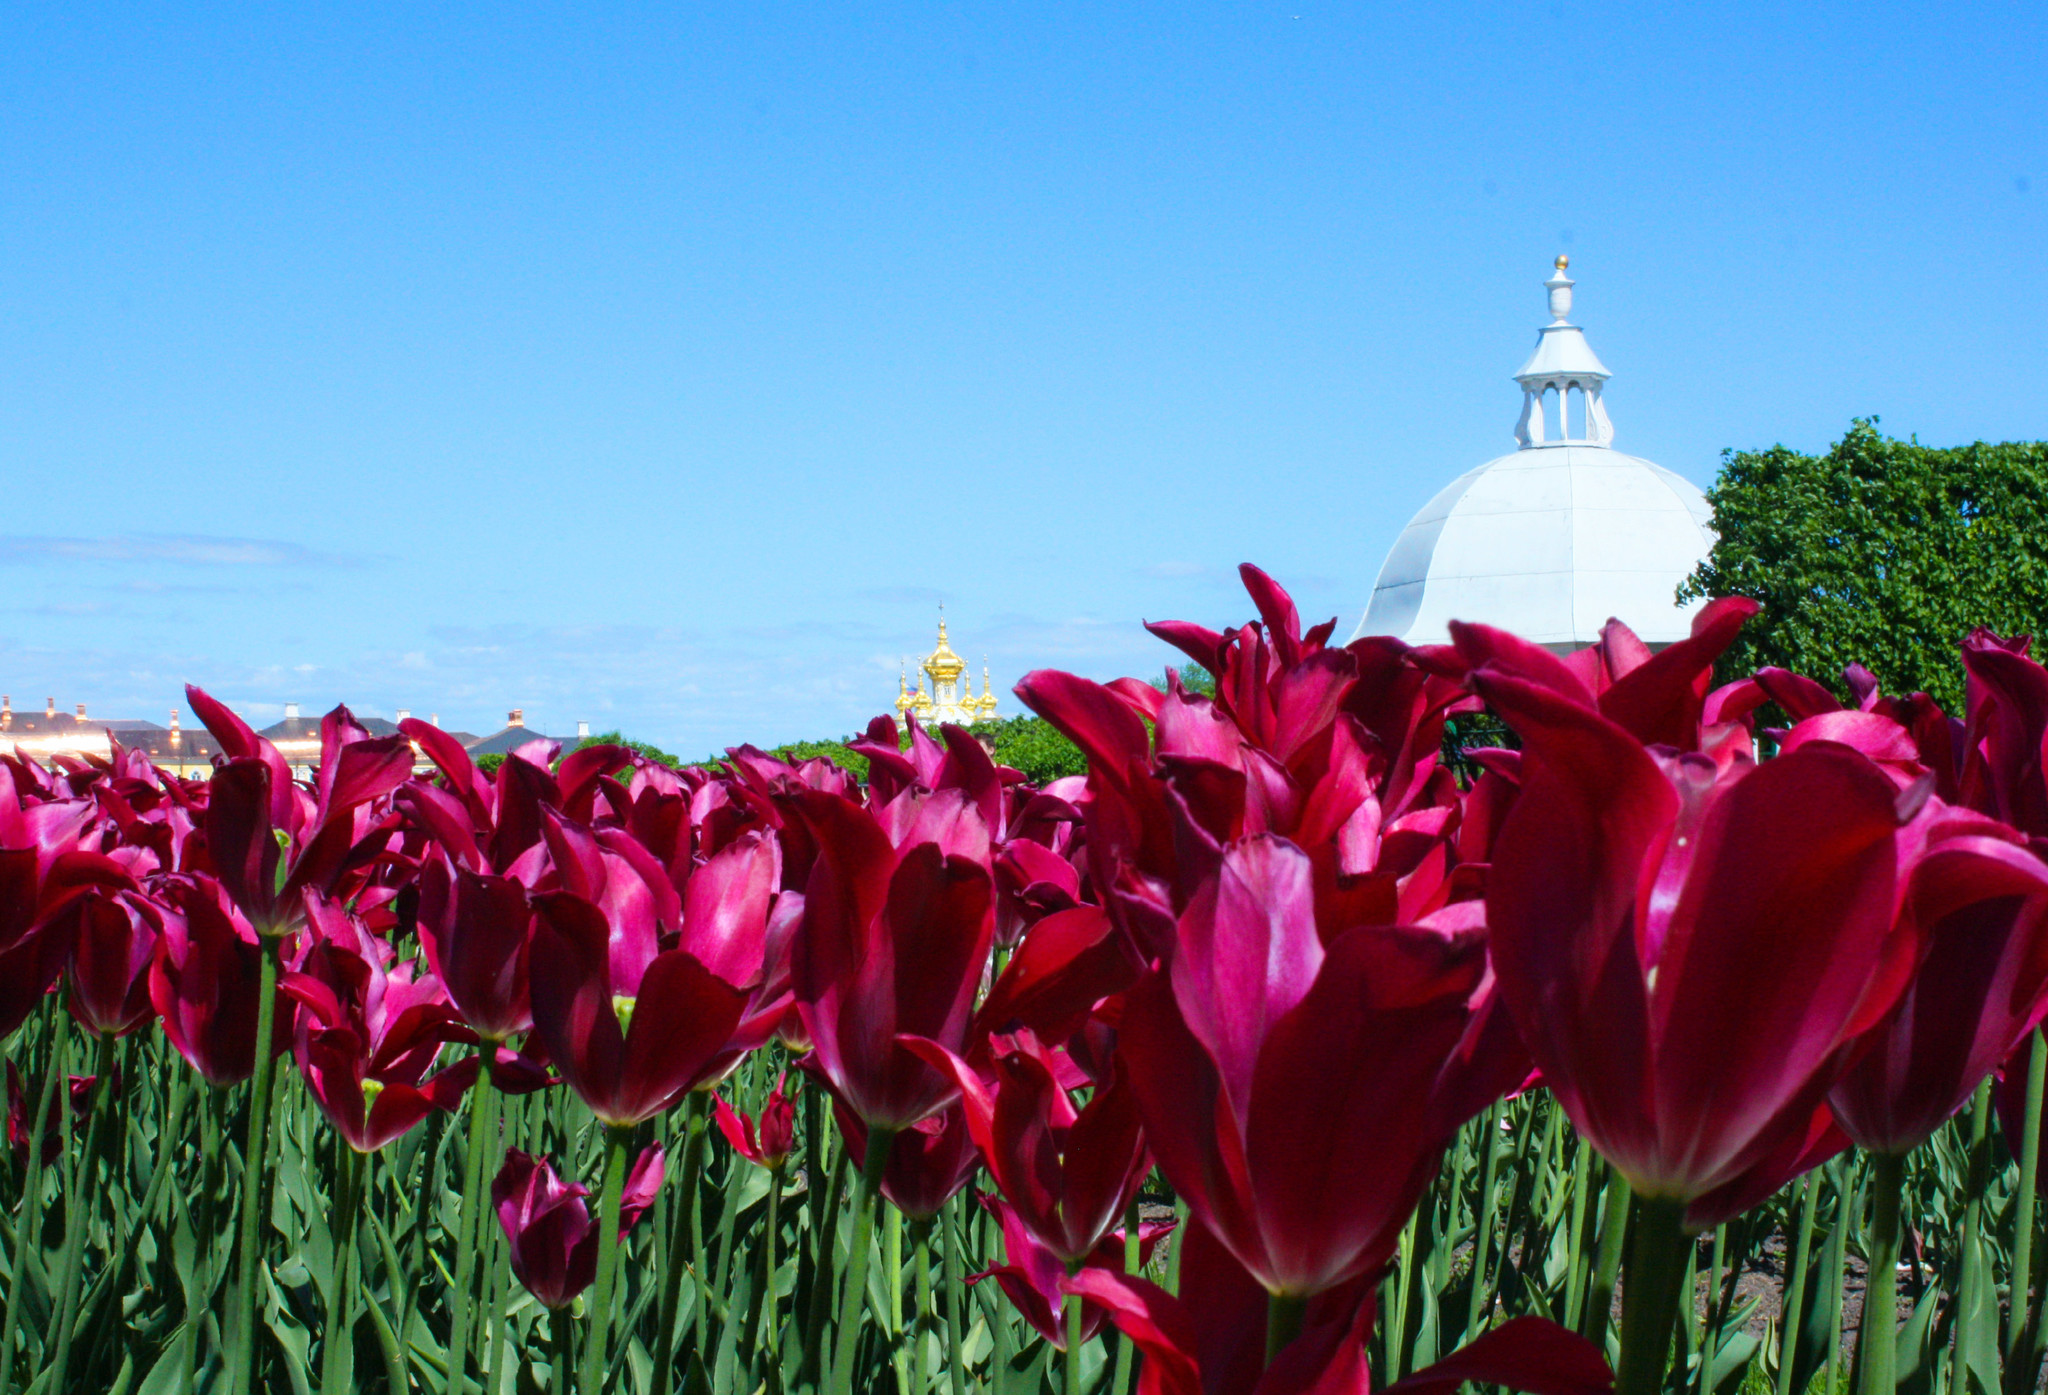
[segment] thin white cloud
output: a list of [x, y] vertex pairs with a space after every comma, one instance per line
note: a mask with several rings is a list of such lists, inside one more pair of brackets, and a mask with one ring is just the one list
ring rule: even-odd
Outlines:
[[71, 537], [28, 535], [0, 535], [0, 563], [27, 563], [57, 561], [118, 563], [155, 562], [208, 567], [288, 567], [356, 565], [356, 560], [340, 554], [317, 551], [289, 541], [186, 534], [138, 534], [94, 537]]

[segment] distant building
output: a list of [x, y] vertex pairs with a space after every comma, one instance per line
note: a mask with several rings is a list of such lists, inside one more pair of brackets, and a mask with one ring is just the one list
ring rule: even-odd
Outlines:
[[[0, 695], [0, 754], [14, 753], [43, 762], [60, 755], [110, 758], [114, 747], [141, 752], [162, 769], [187, 777], [208, 777], [222, 752], [217, 740], [203, 728], [183, 729], [179, 710], [170, 710], [168, 726], [137, 719], [90, 719], [84, 703], [77, 704], [75, 712], [61, 712], [51, 697], [41, 713], [15, 713], [9, 696]], [[321, 749], [321, 719], [302, 715], [298, 703], [286, 703], [284, 719], [257, 732], [275, 746], [298, 777], [309, 778], [317, 768]], [[454, 729], [447, 733], [473, 755], [507, 754], [535, 739], [556, 739], [569, 749], [589, 734], [589, 722], [578, 722], [576, 738], [551, 738], [525, 725], [521, 708], [510, 711], [506, 728], [485, 738]], [[399, 708], [395, 720], [357, 716], [356, 721], [373, 737], [396, 736], [411, 711]], [[424, 773], [435, 767], [416, 746], [415, 768]], [[438, 727], [437, 713], [426, 720]]]
[[1416, 514], [1392, 546], [1354, 638], [1388, 633], [1415, 645], [1446, 644], [1451, 619], [1487, 623], [1564, 654], [1597, 642], [1609, 617], [1619, 617], [1654, 649], [1685, 637], [1701, 600], [1678, 605], [1673, 594], [1714, 545], [1711, 508], [1692, 482], [1649, 461], [1616, 451], [1603, 393], [1610, 376], [1570, 316], [1574, 282], [1561, 255], [1546, 286], [1551, 321], [1540, 329], [1537, 347], [1514, 378], [1524, 393], [1516, 450], [1457, 477]]
[[894, 705], [900, 716], [915, 715], [920, 724], [928, 727], [943, 724], [971, 725], [996, 718], [998, 702], [985, 664], [981, 696], [975, 697], [971, 678], [963, 679], [967, 665], [949, 644], [943, 613], [939, 621], [937, 647], [920, 661], [921, 682], [915, 690], [908, 688], [906, 676], [899, 674], [899, 696]]
[[18, 714], [12, 709], [11, 696], [0, 695], [0, 751], [43, 761], [59, 755], [110, 757], [116, 742], [124, 749], [145, 751], [155, 763], [181, 774], [206, 773], [219, 747], [203, 729], [192, 733], [181, 732], [177, 712], [170, 712], [168, 727], [137, 719], [90, 719], [84, 702], [76, 705], [75, 713], [60, 712], [51, 697], [40, 714]]
[[506, 726], [488, 737], [470, 739], [464, 744], [472, 758], [488, 755], [508, 755], [533, 740], [553, 739], [560, 742], [565, 750], [573, 749], [577, 743], [589, 736], [589, 722], [578, 721], [576, 737], [549, 737], [525, 724], [523, 710], [515, 708], [509, 711]]

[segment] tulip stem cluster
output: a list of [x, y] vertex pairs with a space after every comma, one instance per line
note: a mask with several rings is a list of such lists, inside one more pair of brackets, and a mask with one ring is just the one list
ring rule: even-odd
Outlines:
[[[263, 1231], [264, 1180], [269, 1158], [269, 1131], [275, 1059], [269, 1050], [259, 1045], [255, 1057], [248, 1108], [247, 1144], [244, 1151], [237, 1253], [236, 1293], [239, 1309], [233, 1331], [235, 1346], [230, 1365], [232, 1395], [256, 1395], [256, 1330], [259, 1300], [258, 1287]], [[265, 934], [260, 941], [260, 975], [257, 986], [254, 1040], [261, 1045], [269, 1042], [274, 1029], [280, 948], [277, 936]]]

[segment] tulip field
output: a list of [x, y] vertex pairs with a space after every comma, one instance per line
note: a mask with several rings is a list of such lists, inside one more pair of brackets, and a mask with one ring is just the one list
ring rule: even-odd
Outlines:
[[1711, 601], [1686, 640], [1653, 653], [1621, 624], [1566, 658], [1477, 624], [1435, 649], [1304, 628], [1283, 589], [1245, 567], [1254, 621], [1223, 632], [1172, 622], [1151, 630], [1214, 679], [1214, 692], [1036, 671], [1016, 692], [1086, 754], [1089, 772], [1035, 788], [960, 729], [868, 727], [865, 776], [738, 747], [715, 767], [672, 769], [619, 746], [527, 745], [488, 777], [431, 724], [376, 739], [337, 707], [310, 780], [206, 692], [187, 696], [226, 754], [208, 780], [182, 779], [118, 748], [110, 759], [0, 757], [0, 1020], [9, 1094], [0, 1176], [0, 1392], [387, 1392], [993, 1395], [1440, 1395], [1499, 1388], [1563, 1395], [2029, 1395], [2041, 1382], [2048, 1245], [2040, 1202], [2048, 965], [2048, 675], [2020, 638], [1962, 637], [1966, 711], [1881, 691], [1867, 673], [1713, 675], [1755, 605]]

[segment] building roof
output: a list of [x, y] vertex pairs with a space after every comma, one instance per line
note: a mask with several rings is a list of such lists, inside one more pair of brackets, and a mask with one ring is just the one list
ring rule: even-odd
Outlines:
[[[1445, 643], [1452, 618], [1487, 623], [1564, 652], [1594, 642], [1608, 618], [1620, 618], [1652, 645], [1685, 638], [1698, 603], [1678, 606], [1674, 592], [1713, 545], [1711, 510], [1699, 488], [1666, 468], [1611, 449], [1612, 429], [1600, 397], [1607, 375], [1577, 327], [1568, 324], [1572, 284], [1560, 257], [1557, 274], [1547, 283], [1554, 322], [1540, 332], [1538, 349], [1517, 379], [1525, 391], [1519, 450], [1473, 469], [1450, 483], [1416, 514], [1395, 542], [1381, 569], [1370, 603], [1354, 635], [1392, 634], [1412, 644]], [[1574, 399], [1579, 407], [1576, 433], [1567, 412]]]

